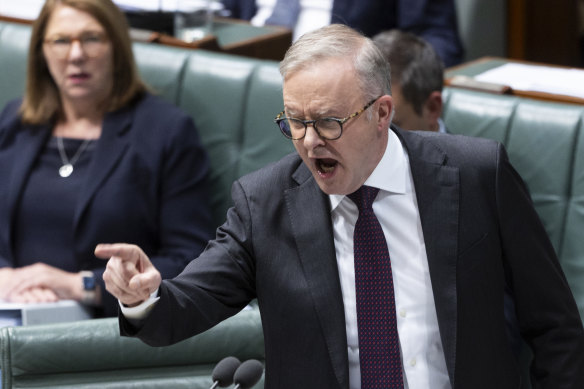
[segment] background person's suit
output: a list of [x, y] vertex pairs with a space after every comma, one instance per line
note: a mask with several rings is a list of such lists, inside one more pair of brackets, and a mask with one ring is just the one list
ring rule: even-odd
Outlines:
[[[489, 140], [423, 132], [419, 133], [394, 129], [407, 149], [419, 208], [441, 336], [450, 379], [454, 389], [516, 389], [522, 387], [519, 366], [506, 337], [503, 301], [505, 278], [513, 286], [519, 322], [524, 336], [535, 349], [535, 374], [542, 389], [584, 388], [584, 334], [577, 309], [552, 247], [533, 207], [525, 186], [509, 163], [503, 146]], [[266, 365], [266, 388], [290, 389], [307, 388], [348, 388], [347, 346], [342, 297], [335, 255], [328, 197], [320, 189], [298, 155], [290, 155], [279, 162], [238, 180], [233, 187], [234, 207], [228, 212], [227, 221], [201, 256], [190, 263], [176, 279], [162, 282], [159, 302], [137, 329], [121, 317], [122, 333], [138, 336], [150, 345], [164, 345], [178, 341], [204, 330], [240, 310], [255, 296], [259, 302], [265, 339]], [[577, 377], [577, 383], [567, 384], [564, 377]]]
[[[147, 95], [134, 104], [118, 111], [106, 114], [103, 123], [102, 134], [96, 145], [90, 167], [76, 207], [74, 225], [74, 254], [80, 270], [94, 270], [104, 291], [102, 275], [106, 263], [93, 255], [97, 243], [124, 241], [136, 243], [149, 253], [163, 277], [172, 277], [179, 273], [189, 261], [201, 252], [212, 235], [212, 225], [206, 187], [208, 160], [200, 142], [191, 118], [177, 108], [154, 96]], [[0, 267], [15, 265], [12, 253], [12, 237], [16, 207], [37, 156], [51, 135], [52, 125], [34, 126], [22, 125], [18, 111], [20, 100], [9, 103], [0, 117]], [[117, 312], [117, 301], [106, 292], [105, 314], [113, 317]]]
[[[455, 4], [453, 0], [333, 0], [331, 23], [338, 23], [345, 24], [371, 37], [382, 31], [395, 28], [413, 33], [422, 37], [430, 43], [442, 58], [446, 66], [450, 66], [460, 63], [463, 57], [463, 49], [458, 33]], [[256, 0], [222, 0], [225, 8], [231, 11], [231, 17], [247, 20], [251, 20], [257, 13]]]

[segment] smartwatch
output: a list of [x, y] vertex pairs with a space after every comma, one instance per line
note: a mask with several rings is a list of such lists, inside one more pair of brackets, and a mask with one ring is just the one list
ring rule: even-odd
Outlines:
[[82, 303], [86, 305], [95, 305], [97, 300], [97, 285], [95, 277], [92, 271], [82, 271], [81, 274], [82, 275], [83, 289]]

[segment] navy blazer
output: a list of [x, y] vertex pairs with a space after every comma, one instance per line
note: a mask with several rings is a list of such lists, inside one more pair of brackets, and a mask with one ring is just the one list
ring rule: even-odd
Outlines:
[[[380, 32], [394, 28], [410, 32], [422, 37], [430, 43], [441, 57], [447, 67], [461, 63], [463, 58], [463, 49], [458, 33], [458, 27], [454, 0], [333, 0], [333, 5], [331, 23], [338, 23], [345, 24], [371, 37]], [[231, 17], [248, 20], [254, 17], [257, 11], [256, 0], [222, 0], [224, 5], [231, 13]]]
[[[72, 229], [74, 233], [74, 255], [78, 263], [78, 270], [93, 270], [102, 286], [105, 315], [111, 316], [117, 314], [117, 302], [104, 288], [102, 274], [105, 268], [105, 261], [95, 258], [94, 253], [95, 244], [110, 242], [131, 242], [140, 245], [150, 256], [164, 278], [171, 278], [178, 274], [188, 262], [203, 250], [215, 227], [212, 223], [207, 189], [208, 157], [201, 144], [192, 119], [176, 107], [159, 98], [147, 94], [133, 105], [105, 115], [101, 136], [97, 142], [84, 185], [78, 197]], [[53, 132], [51, 124], [37, 126], [23, 125], [18, 114], [19, 100], [8, 104], [0, 117], [0, 267], [13, 266], [12, 245], [12, 229], [14, 225], [15, 210], [37, 156]]]
[[[393, 127], [408, 152], [425, 244], [440, 333], [452, 389], [517, 389], [526, 387], [505, 330], [504, 293], [506, 278], [512, 286], [519, 326], [523, 337], [533, 349], [532, 377], [537, 389], [584, 388], [584, 332], [576, 305], [553, 249], [522, 181], [510, 164], [503, 146], [491, 140], [427, 132], [402, 131]], [[330, 215], [330, 202], [297, 154], [292, 154], [279, 162], [237, 180], [233, 186], [234, 207], [228, 211], [227, 220], [199, 258], [191, 262], [177, 278], [163, 281], [160, 290], [160, 299], [147, 318], [135, 327], [121, 317], [122, 333], [137, 336], [149, 344], [162, 345], [176, 342], [202, 331], [240, 310], [254, 297], [258, 298], [265, 342], [265, 387], [281, 389], [316, 388], [349, 389], [349, 377], [345, 317]]]

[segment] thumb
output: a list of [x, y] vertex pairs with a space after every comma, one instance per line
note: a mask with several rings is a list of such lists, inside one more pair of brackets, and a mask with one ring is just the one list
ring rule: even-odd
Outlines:
[[153, 292], [159, 287], [161, 282], [161, 278], [160, 274], [154, 267], [150, 266], [144, 272], [134, 275], [130, 280], [128, 285], [130, 289], [137, 291], [147, 292], [149, 295]]

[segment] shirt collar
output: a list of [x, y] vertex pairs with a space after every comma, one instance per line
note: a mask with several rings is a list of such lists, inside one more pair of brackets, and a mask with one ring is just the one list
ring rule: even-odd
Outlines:
[[438, 132], [441, 133], [447, 133], [446, 127], [444, 122], [440, 117], [438, 120], [439, 129]]
[[[406, 181], [407, 177], [406, 170], [407, 166], [406, 159], [407, 157], [404, 148], [396, 134], [392, 130], [388, 130], [389, 135], [386, 149], [382, 158], [372, 173], [365, 182], [365, 185], [378, 188], [385, 191], [400, 194], [406, 193]], [[334, 210], [345, 197], [345, 195], [338, 195], [334, 194], [329, 196], [331, 204], [331, 211]]]

